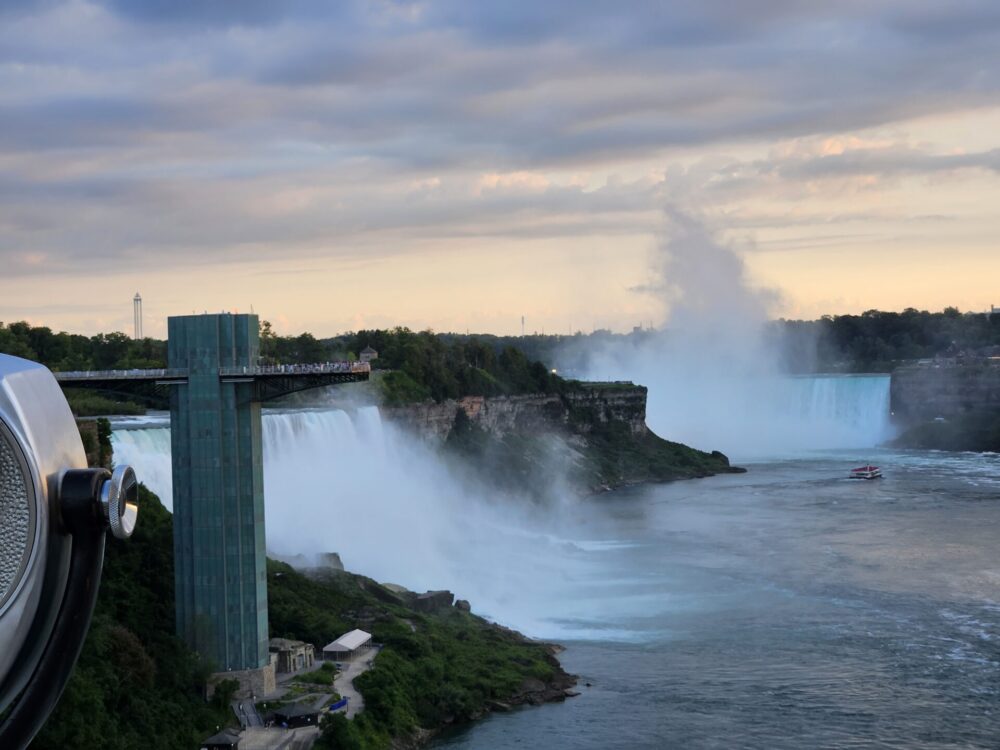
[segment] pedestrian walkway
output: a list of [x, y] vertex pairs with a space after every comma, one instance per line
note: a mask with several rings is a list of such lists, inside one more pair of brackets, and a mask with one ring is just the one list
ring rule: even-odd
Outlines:
[[231, 707], [242, 728], [263, 726], [263, 722], [252, 701], [246, 700], [234, 699], [231, 703]]
[[344, 668], [334, 680], [334, 690], [347, 699], [346, 716], [350, 719], [364, 709], [364, 700], [361, 694], [354, 687], [354, 680], [362, 674], [370, 669], [380, 648], [376, 647], [361, 653], [351, 661], [340, 662]]
[[263, 721], [258, 712], [255, 705], [251, 700], [241, 704], [244, 717], [246, 718], [246, 727], [263, 727]]

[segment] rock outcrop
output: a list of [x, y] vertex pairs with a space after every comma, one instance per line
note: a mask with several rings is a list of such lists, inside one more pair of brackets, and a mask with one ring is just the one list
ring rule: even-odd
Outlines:
[[631, 484], [700, 477], [741, 470], [730, 467], [727, 457], [717, 451], [710, 454], [665, 440], [651, 432], [645, 423], [647, 388], [629, 383], [578, 383], [560, 393], [467, 398], [382, 408], [383, 417], [476, 463], [479, 473], [489, 475], [495, 486], [541, 494], [556, 481], [583, 492], [603, 491]]
[[894, 421], [901, 431], [894, 444], [901, 447], [961, 451], [1000, 451], [1000, 362], [993, 360], [973, 360], [964, 362], [958, 361], [932, 362], [901, 367], [892, 372], [891, 405]]
[[898, 368], [892, 372], [891, 389], [891, 408], [895, 419], [905, 425], [939, 418], [950, 419], [976, 413], [1000, 411], [1000, 363], [974, 361], [969, 363], [908, 365]]
[[428, 402], [403, 406], [381, 407], [383, 416], [435, 442], [444, 442], [453, 428], [457, 412], [462, 409], [471, 422], [497, 437], [518, 433], [526, 434], [559, 427], [581, 434], [591, 433], [595, 426], [606, 425], [613, 422], [627, 425], [628, 431], [636, 435], [644, 434], [648, 429], [645, 423], [647, 388], [629, 383], [589, 383], [563, 394], [535, 394], [491, 397], [473, 396], [438, 403]]

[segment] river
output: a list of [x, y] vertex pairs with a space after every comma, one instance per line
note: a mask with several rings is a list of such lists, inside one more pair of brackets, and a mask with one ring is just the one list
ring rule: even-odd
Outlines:
[[[349, 414], [335, 410], [270, 414], [264, 420], [268, 547], [280, 553], [339, 551], [347, 568], [418, 590], [446, 587], [472, 602], [474, 610], [536, 637], [564, 644], [563, 666], [581, 676], [581, 696], [561, 704], [498, 714], [436, 741], [436, 748], [880, 748], [998, 748], [1000, 735], [1000, 456], [873, 450], [800, 452], [795, 459], [749, 463], [749, 473], [645, 487], [583, 499], [567, 498], [541, 509], [513, 498], [500, 498], [449, 470], [432, 450], [382, 422], [373, 407]], [[170, 502], [169, 433], [163, 419], [118, 422], [114, 436], [117, 459], [134, 463], [143, 480]], [[885, 478], [870, 482], [845, 479], [849, 468], [870, 459], [883, 466]], [[301, 524], [302, 517], [337, 517], [337, 524]], [[885, 386], [856, 380], [866, 391]], [[833, 402], [832, 414], [852, 413]]]
[[[581, 508], [572, 535], [588, 579], [566, 582], [585, 602], [586, 618], [561, 621], [564, 667], [581, 676], [581, 696], [560, 704], [499, 714], [440, 738], [433, 747], [457, 750], [521, 748], [998, 748], [1000, 736], [1000, 456], [872, 451], [867, 455], [824, 453], [787, 461], [752, 464], [748, 474], [676, 483], [592, 498]], [[870, 456], [885, 469], [885, 479], [869, 482], [844, 479], [851, 464]]]

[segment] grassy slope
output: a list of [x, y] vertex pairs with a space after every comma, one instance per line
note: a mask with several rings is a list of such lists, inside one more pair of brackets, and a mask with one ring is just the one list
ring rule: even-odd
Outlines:
[[430, 615], [414, 611], [388, 590], [369, 579], [351, 574], [331, 573], [321, 578], [307, 578], [284, 564], [270, 561], [268, 575], [272, 634], [323, 643], [344, 630], [359, 626], [371, 630], [375, 641], [385, 644], [372, 669], [356, 682], [366, 700], [366, 710], [349, 724], [338, 719], [330, 721], [319, 747], [360, 748], [388, 748], [395, 739], [412, 738], [450, 723], [469, 721], [483, 714], [495, 701], [514, 701], [526, 679], [549, 681], [563, 674], [545, 645], [527, 642], [519, 635], [452, 607]]
[[707, 453], [682, 444], [666, 440], [649, 431], [641, 435], [633, 435], [625, 424], [612, 422], [596, 427], [588, 436], [586, 449], [592, 482], [599, 486], [611, 487], [640, 482], [658, 482], [707, 476], [733, 471], [726, 457], [720, 453]]
[[[422, 614], [405, 605], [395, 594], [364, 577], [341, 573], [318, 580], [308, 578], [282, 563], [268, 561], [268, 583], [271, 635], [307, 640], [321, 647], [335, 636], [360, 625], [369, 628], [385, 646], [373, 669], [358, 682], [369, 707], [351, 726], [342, 727], [342, 747], [381, 748], [452, 721], [466, 721], [485, 712], [491, 700], [510, 700], [527, 677], [546, 681], [563, 673], [544, 647], [452, 607], [435, 614]], [[234, 719], [227, 707], [206, 703], [200, 696], [210, 668], [174, 636], [172, 517], [152, 494], [142, 488], [140, 522], [133, 538], [125, 542], [109, 540], [97, 611], [80, 660], [57, 708], [34, 743], [32, 748], [126, 750], [141, 747], [187, 750]]]
[[133, 537], [125, 543], [109, 537], [98, 605], [80, 660], [56, 709], [33, 744], [32, 748], [130, 750], [139, 747], [174, 748], [188, 750], [229, 720], [229, 709], [205, 703], [201, 691], [209, 670], [174, 634], [172, 539], [172, 518], [154, 496], [142, 488], [140, 522]]

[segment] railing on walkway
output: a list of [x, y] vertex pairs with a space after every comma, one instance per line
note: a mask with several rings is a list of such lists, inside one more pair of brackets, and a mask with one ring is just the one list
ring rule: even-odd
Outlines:
[[328, 362], [324, 363], [281, 365], [247, 366], [240, 367], [220, 368], [219, 374], [223, 377], [235, 377], [243, 375], [247, 376], [331, 374], [347, 374], [370, 373], [371, 367], [369, 363], [349, 362]]
[[101, 371], [74, 371], [54, 372], [57, 381], [86, 380], [141, 380], [174, 379], [186, 378], [189, 370], [183, 369], [158, 368], [154, 369], [107, 370]]
[[[219, 368], [219, 377], [241, 377], [341, 374], [361, 374], [370, 373], [371, 367], [369, 363], [350, 362], [325, 362], [325, 363], [231, 367]], [[111, 370], [97, 371], [67, 371], [54, 373], [57, 381], [68, 382], [76, 381], [137, 380], [177, 380], [186, 379], [190, 373], [186, 369], [166, 368]]]

